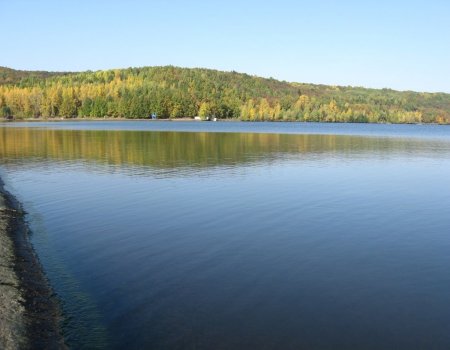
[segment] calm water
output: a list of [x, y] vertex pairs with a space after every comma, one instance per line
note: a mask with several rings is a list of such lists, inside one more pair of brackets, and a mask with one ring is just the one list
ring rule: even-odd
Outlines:
[[31, 239], [67, 316], [64, 333], [72, 348], [146, 349], [450, 349], [450, 144], [450, 128], [442, 126], [346, 125], [337, 124], [120, 122], [78, 123], [46, 123], [0, 124], [0, 174], [7, 186], [24, 204], [33, 233]]

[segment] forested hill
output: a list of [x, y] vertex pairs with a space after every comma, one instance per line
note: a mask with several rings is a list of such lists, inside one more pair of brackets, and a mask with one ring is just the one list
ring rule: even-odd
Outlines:
[[203, 117], [214, 116], [220, 118], [238, 118], [242, 120], [284, 120], [342, 122], [373, 122], [416, 123], [425, 122], [450, 123], [450, 94], [434, 93], [401, 92], [387, 89], [371, 89], [283, 82], [234, 72], [224, 72], [206, 69], [192, 69], [168, 66], [121, 69], [93, 72], [71, 73], [29, 72], [0, 68], [0, 115], [4, 117], [26, 118], [31, 117], [98, 117], [147, 118], [154, 112], [161, 118], [193, 117], [199, 115]]
[[36, 71], [30, 71], [16, 70], [9, 68], [0, 66], [0, 85], [3, 84], [31, 83], [36, 83], [39, 79], [47, 78], [52, 76], [70, 74], [65, 72], [58, 72]]

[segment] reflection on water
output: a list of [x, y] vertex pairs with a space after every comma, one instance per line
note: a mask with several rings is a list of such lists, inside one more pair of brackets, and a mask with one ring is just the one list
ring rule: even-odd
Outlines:
[[90, 130], [87, 124], [77, 124], [79, 130], [0, 127], [0, 171], [10, 189], [24, 204], [33, 231], [32, 242], [67, 313], [66, 337], [73, 348], [238, 349], [373, 349], [388, 348], [403, 349], [448, 348], [450, 344], [448, 295], [450, 291], [449, 266], [450, 189], [444, 182], [450, 174], [450, 143], [438, 128], [438, 137], [407, 137], [402, 126], [402, 137], [376, 137], [323, 134], [307, 135], [191, 132], [151, 131]]
[[424, 156], [431, 152], [434, 157], [447, 156], [450, 144], [441, 140], [397, 138], [383, 138], [337, 135], [306, 135], [239, 133], [214, 133], [202, 132], [196, 133], [174, 132], [135, 132], [76, 130], [64, 130], [25, 128], [2, 128], [0, 132], [0, 156], [7, 162], [25, 163], [28, 167], [30, 162], [54, 161], [88, 161], [104, 164], [124, 166], [141, 166], [164, 169], [185, 167], [202, 168], [217, 166], [235, 165], [240, 163], [265, 162], [292, 157], [307, 159], [320, 159], [324, 156], [353, 159], [367, 155], [371, 157], [378, 156], [409, 155]]

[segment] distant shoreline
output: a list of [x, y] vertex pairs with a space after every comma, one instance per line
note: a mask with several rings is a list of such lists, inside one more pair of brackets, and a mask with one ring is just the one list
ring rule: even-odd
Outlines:
[[217, 122], [224, 123], [222, 122], [231, 123], [278, 123], [302, 123], [306, 124], [310, 123], [327, 124], [359, 124], [382, 125], [437, 125], [448, 126], [450, 124], [446, 123], [427, 122], [413, 123], [372, 122], [316, 122], [292, 120], [251, 120], [253, 121], [236, 119], [218, 119], [217, 121], [201, 120], [196, 120], [190, 117], [182, 118], [162, 118], [154, 120], [147, 118], [116, 118], [110, 117], [104, 118], [66, 117], [68, 118], [59, 117], [57, 118], [31, 118], [9, 119], [0, 119], [0, 122], [8, 123], [9, 122], [37, 122], [35, 123], [44, 122], [90, 122], [95, 121], [99, 122], [104, 121], [143, 121], [155, 123], [162, 122], [191, 122], [195, 123], [204, 122], [209, 122], [213, 123]]
[[4, 184], [0, 178], [0, 228], [1, 256], [0, 275], [2, 279], [0, 286], [0, 348], [8, 350], [13, 349], [39, 348], [46, 349], [66, 349], [60, 327], [62, 315], [59, 305], [45, 276], [38, 258], [33, 249], [28, 237], [29, 230], [24, 218], [25, 214], [19, 202], [8, 192], [4, 188]]
[[198, 68], [186, 68], [170, 66], [157, 66], [82, 72], [65, 74], [41, 72], [36, 75], [29, 71], [19, 71], [0, 67], [0, 117], [14, 118], [32, 118], [45, 117], [58, 118], [87, 116], [97, 118], [112, 117], [145, 119], [150, 117], [181, 119], [185, 117], [205, 116], [246, 121], [282, 121], [376, 123], [429, 123], [450, 124], [450, 93], [433, 93], [314, 84], [282, 81], [240, 73]]

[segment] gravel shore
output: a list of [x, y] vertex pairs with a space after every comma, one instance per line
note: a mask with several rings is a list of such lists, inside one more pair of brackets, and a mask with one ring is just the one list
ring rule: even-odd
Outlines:
[[3, 189], [3, 184], [0, 179], [0, 349], [10, 350], [17, 349], [67, 349], [60, 331], [61, 315], [60, 308], [44, 275], [40, 264], [34, 252], [28, 239], [28, 229], [24, 219], [24, 215], [18, 202], [8, 193]]

